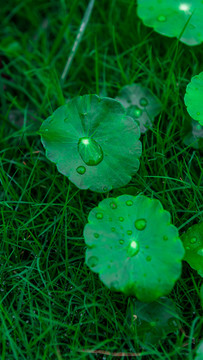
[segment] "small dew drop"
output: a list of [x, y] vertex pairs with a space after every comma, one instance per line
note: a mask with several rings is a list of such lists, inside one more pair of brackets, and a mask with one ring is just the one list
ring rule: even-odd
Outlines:
[[79, 168], [78, 166], [76, 170], [78, 174], [82, 175], [86, 172], [86, 168], [83, 166], [79, 166]]
[[122, 239], [120, 239], [119, 242], [122, 246], [124, 244], [124, 240]]
[[110, 206], [112, 209], [116, 209], [117, 208], [117, 204], [113, 202], [112, 203], [111, 201]]
[[149, 263], [150, 262], [152, 258], [150, 257], [152, 256], [147, 256], [146, 259]]
[[197, 254], [201, 256], [203, 256], [203, 248], [199, 250], [198, 250]]
[[91, 256], [88, 260], [87, 262], [88, 266], [93, 267], [97, 266], [99, 260], [98, 257], [94, 256]]
[[137, 219], [134, 224], [136, 229], [141, 231], [145, 229], [146, 227], [147, 222], [146, 221], [145, 219]]
[[166, 21], [166, 17], [163, 15], [159, 15], [161, 16], [158, 16], [157, 20], [160, 22], [165, 22]]
[[133, 205], [133, 201], [131, 200], [127, 200], [126, 203], [127, 206], [132, 206]]
[[144, 107], [146, 107], [148, 104], [148, 100], [145, 98], [141, 98], [140, 101], [140, 105]]
[[100, 220], [101, 219], [103, 218], [103, 214], [101, 213], [97, 213], [96, 216], [96, 218]]
[[130, 235], [128, 236], [132, 235], [132, 231], [131, 230], [127, 230], [127, 235]]
[[115, 226], [114, 228], [113, 226], [111, 229], [112, 232], [115, 232], [116, 230]]
[[124, 217], [119, 217], [119, 221], [123, 222], [124, 221]]
[[45, 128], [45, 132], [48, 132], [50, 130], [46, 129]]
[[142, 111], [139, 107], [135, 106], [134, 115], [137, 119], [138, 118], [142, 115]]
[[94, 233], [94, 237], [97, 238], [99, 238], [99, 234], [98, 233]]
[[193, 244], [195, 244], [197, 242], [197, 238], [195, 237], [194, 237], [190, 239], [190, 243]]
[[199, 112], [196, 113], [198, 117], [200, 114], [200, 112]]
[[155, 321], [154, 323], [153, 321], [149, 323], [151, 327], [155, 327], [157, 325]]
[[167, 241], [168, 239], [168, 237], [164, 235], [163, 238], [164, 241]]

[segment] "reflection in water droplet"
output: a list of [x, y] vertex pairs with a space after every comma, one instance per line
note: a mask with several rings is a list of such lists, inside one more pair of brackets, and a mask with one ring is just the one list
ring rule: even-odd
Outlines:
[[145, 229], [146, 227], [147, 222], [146, 221], [145, 219], [140, 219], [136, 220], [134, 224], [136, 229], [141, 231]]
[[126, 203], [127, 206], [132, 206], [133, 205], [133, 201], [129, 200], [127, 200]]
[[149, 263], [150, 262], [152, 258], [150, 257], [152, 256], [147, 256], [146, 259]]
[[80, 138], [78, 142], [78, 151], [83, 161], [89, 166], [95, 166], [99, 164], [103, 159], [103, 152], [101, 147], [94, 139], [86, 137], [82, 137], [84, 138]]
[[113, 226], [111, 229], [112, 232], [115, 232], [116, 230], [115, 226], [114, 228]]
[[168, 240], [168, 237], [167, 236], [163, 236], [163, 240], [166, 241]]
[[161, 16], [158, 16], [157, 20], [160, 22], [165, 22], [166, 21], [166, 17], [163, 15], [159, 15]]
[[144, 107], [146, 107], [148, 104], [148, 100], [145, 98], [141, 98], [140, 101], [140, 105]]
[[124, 221], [124, 217], [119, 217], [119, 221], [123, 222]]
[[98, 257], [94, 256], [91, 256], [87, 261], [88, 266], [93, 267], [97, 266], [99, 260]]
[[97, 219], [102, 219], [103, 218], [103, 214], [101, 213], [97, 213], [96, 216]]
[[119, 242], [122, 246], [124, 244], [124, 240], [122, 239], [120, 239]]
[[132, 231], [131, 230], [127, 230], [127, 235], [132, 235]]
[[83, 166], [79, 166], [78, 168], [77, 166], [76, 172], [77, 170], [78, 174], [82, 175], [86, 172], [86, 168]]
[[197, 238], [195, 237], [194, 237], [190, 239], [190, 243], [193, 244], [195, 244], [197, 242]]
[[99, 234], [98, 233], [94, 233], [94, 237], [97, 238], [99, 238]]
[[138, 242], [137, 242], [134, 240], [132, 240], [129, 245], [127, 249], [127, 253], [129, 257], [132, 257], [136, 255], [137, 253], [138, 255], [139, 250], [139, 246]]
[[112, 203], [111, 201], [110, 206], [112, 209], [116, 209], [117, 208], [117, 204], [113, 202]]

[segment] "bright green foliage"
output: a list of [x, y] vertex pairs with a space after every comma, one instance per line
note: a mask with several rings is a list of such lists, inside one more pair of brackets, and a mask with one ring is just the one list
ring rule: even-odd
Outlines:
[[192, 118], [198, 121], [199, 121], [200, 125], [203, 125], [203, 72], [199, 73], [201, 74], [192, 77], [191, 82], [187, 85], [186, 92], [184, 100], [187, 107], [188, 112]]
[[175, 37], [179, 38], [181, 42], [185, 43], [187, 45], [191, 46], [200, 44], [203, 40], [203, 4], [202, 0], [193, 0], [189, 1], [179, 0], [138, 0], [138, 6], [137, 11], [138, 15], [146, 26], [153, 27], [155, 31], [163, 35], [170, 37]]
[[188, 145], [196, 149], [203, 149], [203, 126], [202, 126], [196, 121], [190, 118], [190, 119], [189, 123], [186, 123], [183, 130], [183, 143], [186, 145]]
[[174, 302], [170, 299], [166, 297], [162, 297], [157, 301], [150, 303], [144, 303], [134, 299], [133, 298], [131, 303], [127, 310], [127, 320], [130, 325], [130, 327], [135, 329], [135, 333], [144, 344], [156, 344], [168, 334], [173, 332], [178, 329], [178, 315], [176, 307]]
[[122, 195], [116, 198], [107, 198], [100, 202], [98, 206], [91, 211], [88, 218], [88, 222], [84, 229], [84, 233], [85, 241], [88, 246], [86, 253], [86, 263], [94, 272], [99, 273], [100, 278], [108, 288], [116, 291], [120, 291], [127, 295], [135, 295], [140, 300], [146, 302], [151, 302], [170, 292], [181, 273], [181, 261], [184, 255], [184, 249], [178, 235], [178, 229], [170, 223], [170, 213], [164, 210], [160, 201], [141, 196]]
[[182, 235], [181, 239], [183, 243], [185, 249], [185, 253], [184, 260], [188, 262], [190, 266], [194, 269], [203, 277], [203, 222], [196, 224], [191, 227]]
[[202, 360], [203, 358], [203, 339], [199, 344], [196, 352], [196, 356], [194, 360]]
[[125, 86], [121, 89], [119, 95], [116, 99], [120, 101], [123, 106], [127, 109], [127, 114], [133, 118], [137, 122], [140, 127], [141, 133], [145, 133], [148, 129], [152, 127], [152, 122], [154, 121], [154, 117], [160, 113], [162, 105], [159, 100], [148, 88], [144, 87], [140, 84], [134, 84]]
[[49, 117], [43, 123], [40, 129], [41, 140], [46, 150], [46, 156], [57, 165], [58, 170], [72, 181], [75, 185], [81, 189], [88, 189], [98, 192], [106, 192], [114, 188], [126, 185], [137, 171], [139, 167], [139, 159], [141, 152], [140, 131], [133, 119], [126, 115], [124, 107], [118, 101], [108, 98], [101, 98], [96, 95], [84, 95], [73, 99], [65, 105], [60, 107]]

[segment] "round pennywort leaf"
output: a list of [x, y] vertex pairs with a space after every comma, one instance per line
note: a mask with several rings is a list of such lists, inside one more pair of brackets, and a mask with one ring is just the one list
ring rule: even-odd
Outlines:
[[122, 195], [116, 198], [111, 198], [105, 199], [99, 203], [98, 207], [94, 208], [89, 214], [88, 221], [84, 229], [84, 235], [85, 241], [88, 247], [86, 251], [86, 263], [92, 271], [98, 273], [101, 280], [110, 290], [120, 291], [127, 295], [135, 295], [140, 301], [151, 302], [170, 292], [181, 273], [181, 261], [184, 255], [184, 248], [178, 236], [178, 229], [170, 223], [170, 213], [164, 210], [160, 201], [141, 196]]
[[202, 102], [203, 96], [203, 72], [199, 73], [201, 74], [192, 77], [191, 82], [187, 85], [186, 92], [184, 100], [187, 107], [188, 112], [193, 119], [196, 120], [203, 126], [203, 100]]
[[46, 150], [46, 156], [57, 165], [58, 171], [68, 177], [79, 189], [88, 189], [98, 192], [106, 192], [112, 189], [126, 185], [137, 171], [139, 167], [139, 158], [141, 155], [140, 131], [138, 125], [127, 115], [123, 106], [116, 100], [95, 95], [85, 95], [74, 98], [65, 105], [60, 107], [49, 117], [43, 123], [40, 129], [41, 140]]
[[202, 20], [203, 16], [203, 4], [202, 0], [191, 0], [193, 1], [185, 0], [142, 0], [138, 0], [138, 6], [137, 11], [138, 15], [146, 26], [153, 27], [155, 31], [163, 35], [170, 37], [177, 37], [182, 42], [187, 45], [192, 46], [200, 44], [203, 40], [203, 24]]

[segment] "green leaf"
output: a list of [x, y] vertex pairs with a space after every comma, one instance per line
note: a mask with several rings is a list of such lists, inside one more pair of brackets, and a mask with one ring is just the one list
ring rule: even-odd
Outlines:
[[193, 360], [202, 360], [203, 358], [203, 340], [201, 340], [197, 348], [196, 355], [195, 359]]
[[203, 283], [200, 288], [200, 295], [201, 305], [203, 309]]
[[157, 344], [159, 341], [167, 336], [167, 334], [174, 332], [180, 327], [179, 322], [179, 316], [174, 302], [170, 299], [166, 297], [162, 297], [157, 301], [150, 303], [144, 303], [137, 300], [132, 299], [131, 303], [127, 310], [127, 321], [130, 325], [132, 332], [134, 328], [135, 335], [145, 344]]
[[60, 107], [49, 117], [43, 123], [40, 129], [41, 140], [46, 150], [46, 156], [57, 165], [58, 171], [67, 176], [79, 189], [88, 189], [98, 192], [106, 192], [112, 189], [126, 185], [137, 171], [139, 167], [139, 159], [142, 149], [139, 139], [140, 133], [138, 126], [126, 113], [124, 107], [116, 100], [95, 95], [84, 95], [73, 99], [66, 104]]
[[184, 100], [187, 107], [188, 112], [193, 119], [199, 121], [200, 125], [203, 125], [203, 100], [202, 102], [203, 96], [203, 72], [199, 73], [201, 74], [192, 77], [191, 82], [187, 85], [186, 92]]
[[85, 241], [88, 247], [86, 251], [86, 263], [92, 271], [98, 273], [101, 280], [110, 290], [120, 291], [127, 295], [135, 295], [140, 301], [151, 302], [166, 294], [170, 293], [176, 281], [181, 274], [181, 261], [184, 255], [184, 249], [181, 241], [178, 236], [178, 229], [170, 223], [170, 213], [164, 210], [159, 200], [152, 199], [142, 196], [122, 195], [116, 198], [111, 198], [105, 199], [99, 203], [98, 207], [91, 210], [88, 218], [88, 222], [84, 229], [84, 235]]
[[138, 4], [137, 13], [142, 20], [145, 25], [151, 27], [157, 32], [163, 35], [170, 37], [177, 37], [182, 42], [187, 45], [192, 46], [200, 44], [203, 40], [203, 24], [202, 20], [203, 16], [203, 4], [202, 0], [193, 0], [189, 2], [180, 0], [138, 0]]
[[158, 98], [148, 89], [140, 84], [134, 84], [125, 86], [121, 89], [119, 95], [116, 99], [121, 102], [121, 104], [127, 109], [127, 114], [133, 118], [137, 122], [140, 127], [141, 133], [145, 133], [149, 128], [152, 128], [152, 124], [154, 120], [155, 116], [157, 116], [161, 110], [162, 106]]
[[184, 128], [182, 133], [183, 139], [183, 143], [188, 146], [190, 146], [196, 149], [200, 149], [203, 150], [203, 126], [202, 126], [196, 121], [190, 118], [189, 122], [185, 124], [184, 123]]
[[185, 250], [185, 253], [184, 260], [188, 262], [191, 267], [196, 270], [199, 274], [199, 275], [203, 277], [203, 222], [196, 224], [189, 228], [181, 237]]

